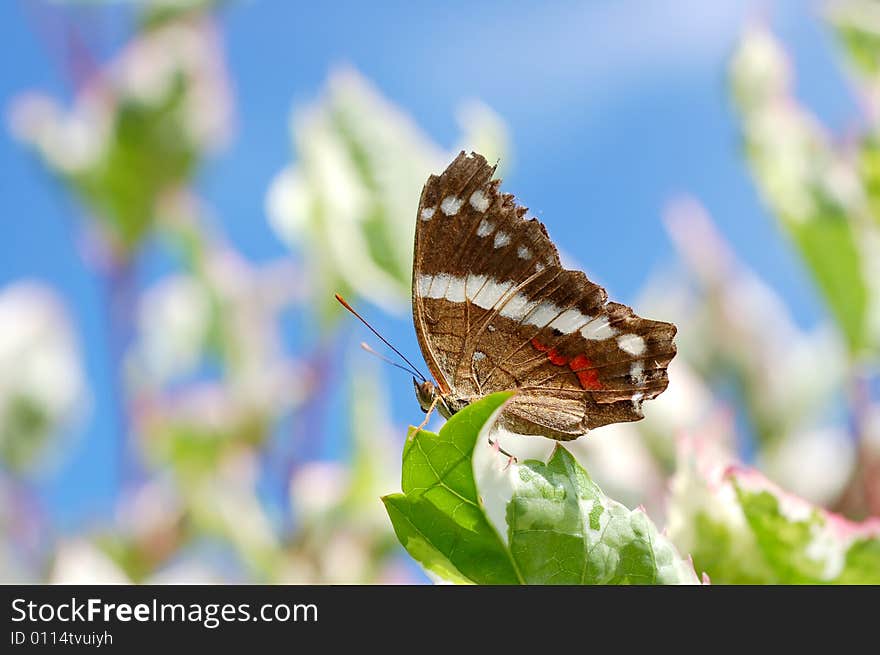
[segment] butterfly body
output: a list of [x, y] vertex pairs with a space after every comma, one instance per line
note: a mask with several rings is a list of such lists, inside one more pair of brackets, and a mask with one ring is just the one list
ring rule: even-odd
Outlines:
[[500, 414], [499, 423], [514, 432], [571, 440], [602, 424], [641, 419], [641, 403], [660, 394], [668, 384], [666, 369], [675, 352], [675, 325], [637, 317], [628, 306], [607, 301], [607, 293], [581, 272], [564, 269], [544, 226], [534, 218], [526, 219], [526, 208], [518, 205], [511, 194], [501, 193], [493, 168], [479, 155], [461, 153], [440, 176], [431, 176], [422, 191], [417, 219], [412, 286], [414, 324], [424, 358], [436, 382], [414, 383], [422, 410], [435, 406], [447, 417], [471, 402], [496, 391], [511, 389], [518, 391]]
[[458, 411], [471, 402], [468, 400], [455, 398], [450, 395], [444, 395], [432, 381], [428, 380], [420, 382], [414, 377], [413, 382], [417, 399], [422, 410], [427, 413], [436, 408], [444, 418], [449, 418]]

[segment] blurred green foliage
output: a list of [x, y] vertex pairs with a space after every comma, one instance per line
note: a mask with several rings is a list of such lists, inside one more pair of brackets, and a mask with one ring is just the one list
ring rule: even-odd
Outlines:
[[130, 253], [136, 250], [152, 228], [157, 214], [157, 203], [164, 192], [189, 179], [196, 164], [198, 152], [183, 135], [178, 121], [185, 85], [179, 78], [173, 85], [169, 93], [156, 104], [149, 105], [135, 101], [126, 101], [118, 108], [108, 142], [100, 159], [86, 169], [72, 174], [69, 181], [98, 218], [105, 221], [125, 252]]
[[836, 516], [782, 491], [758, 472], [738, 467], [720, 468], [705, 456], [704, 448], [691, 442], [683, 446], [680, 455], [679, 470], [673, 480], [669, 528], [670, 537], [681, 548], [691, 553], [697, 570], [708, 572], [713, 583], [733, 584], [876, 584], [880, 578], [880, 523], [876, 520], [858, 524]]
[[843, 333], [852, 354], [857, 356], [876, 349], [878, 336], [869, 319], [873, 290], [866, 279], [869, 259], [876, 254], [866, 249], [877, 228], [867, 218], [869, 207], [856, 166], [851, 156], [834, 144], [812, 115], [795, 100], [793, 93], [793, 73], [781, 47], [765, 29], [756, 27], [747, 32], [740, 44], [732, 64], [732, 88], [735, 101], [742, 117], [746, 151], [754, 175], [767, 202], [798, 250]]
[[[297, 163], [283, 170], [274, 181], [267, 200], [271, 222], [281, 237], [306, 259], [310, 294], [322, 322], [329, 326], [341, 316], [332, 295], [337, 292], [350, 299], [363, 298], [397, 314], [409, 300], [415, 210], [421, 189], [429, 174], [444, 167], [447, 155], [355, 71], [343, 69], [331, 75], [321, 100], [308, 108], [296, 112], [291, 123]], [[501, 120], [484, 105], [470, 105], [462, 113], [465, 147], [481, 146], [490, 158], [507, 153], [506, 134]]]

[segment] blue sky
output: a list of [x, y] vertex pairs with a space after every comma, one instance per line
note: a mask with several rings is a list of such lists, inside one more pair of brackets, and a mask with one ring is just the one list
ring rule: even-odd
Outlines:
[[[745, 261], [785, 298], [800, 324], [813, 324], [823, 313], [797, 260], [762, 207], [745, 169], [725, 81], [727, 57], [747, 20], [766, 19], [791, 51], [798, 71], [798, 96], [833, 129], [844, 129], [858, 120], [856, 102], [842, 72], [840, 55], [815, 3], [678, 0], [569, 2], [295, 3], [278, 0], [232, 2], [222, 15], [230, 72], [237, 96], [237, 133], [231, 146], [203, 169], [198, 187], [232, 241], [252, 260], [269, 260], [285, 250], [267, 225], [263, 202], [270, 179], [291, 159], [289, 117], [292, 107], [314, 99], [331, 69], [350, 64], [370, 79], [442, 146], [451, 148], [458, 132], [454, 114], [463, 101], [479, 98], [501, 115], [509, 126], [515, 155], [504, 184], [543, 219], [555, 241], [619, 300], [630, 301], [650, 274], [671, 260], [672, 248], [659, 221], [667, 201], [685, 192], [700, 198]], [[27, 276], [53, 285], [64, 298], [78, 328], [93, 400], [69, 451], [56, 470], [37, 484], [53, 511], [65, 525], [98, 519], [108, 511], [116, 486], [116, 420], [107, 401], [113, 389], [103, 306], [104, 289], [77, 252], [76, 206], [4, 130], [0, 131], [0, 191], [3, 237], [0, 241], [0, 285]], [[0, 47], [5, 65], [0, 76], [0, 102], [5, 108], [19, 92], [36, 88], [68, 97], [70, 92], [26, 2], [0, 2]], [[401, 425], [418, 417], [408, 380], [394, 378], [394, 412]], [[380, 326], [409, 354], [418, 351], [409, 321], [380, 318]], [[112, 49], [125, 34], [124, 11], [93, 24]], [[161, 274], [167, 263], [153, 251], [142, 262], [146, 279]]]

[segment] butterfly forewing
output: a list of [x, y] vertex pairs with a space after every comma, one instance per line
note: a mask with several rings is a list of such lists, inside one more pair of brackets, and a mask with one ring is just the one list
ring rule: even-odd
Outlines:
[[520, 393], [506, 406], [500, 421], [517, 432], [566, 439], [576, 438], [594, 426], [642, 418], [641, 402], [662, 392], [667, 384], [666, 366], [675, 354], [674, 325], [640, 318], [624, 305], [607, 302], [607, 294], [581, 272], [562, 269], [557, 252], [540, 221], [525, 218], [526, 208], [516, 204], [513, 196], [500, 192], [493, 168], [479, 155], [461, 153], [441, 176], [431, 176], [422, 193], [416, 227], [413, 282], [413, 309], [416, 331], [425, 359], [443, 394], [462, 405], [497, 390], [519, 389]]

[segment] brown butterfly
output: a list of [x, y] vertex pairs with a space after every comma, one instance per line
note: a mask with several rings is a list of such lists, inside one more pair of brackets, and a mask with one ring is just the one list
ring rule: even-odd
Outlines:
[[462, 152], [440, 176], [431, 175], [422, 191], [416, 223], [412, 291], [414, 324], [423, 355], [436, 382], [413, 380], [420, 405], [426, 413], [435, 407], [447, 418], [468, 404], [496, 391], [516, 389], [518, 393], [505, 405], [498, 422], [513, 432], [562, 440], [575, 439], [594, 427], [643, 418], [642, 401], [658, 396], [668, 385], [667, 366], [676, 353], [674, 324], [640, 318], [628, 306], [608, 301], [606, 292], [579, 271], [565, 270], [544, 226], [535, 218], [525, 219], [527, 208], [517, 205], [512, 195], [499, 192], [500, 180], [492, 179], [495, 171], [480, 154]]

